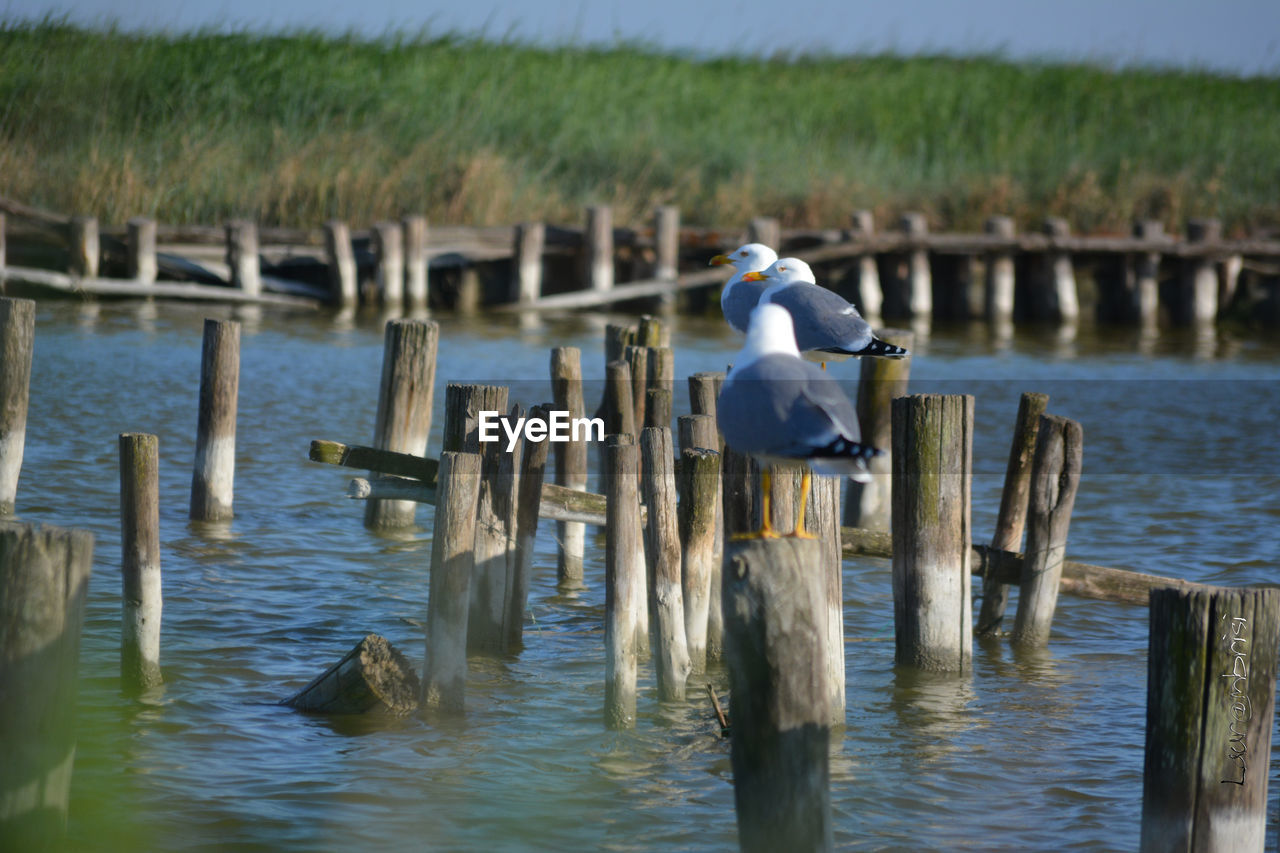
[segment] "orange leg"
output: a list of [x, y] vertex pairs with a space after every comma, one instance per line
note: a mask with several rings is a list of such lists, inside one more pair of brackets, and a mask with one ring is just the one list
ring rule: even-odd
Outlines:
[[805, 529], [805, 517], [808, 499], [811, 488], [811, 471], [806, 467], [802, 475], [801, 494], [797, 509], [795, 530], [790, 534], [791, 537], [807, 539], [817, 539], [818, 537]]
[[780, 534], [773, 528], [771, 516], [771, 499], [772, 469], [766, 466], [761, 473], [762, 521], [760, 530], [735, 534], [730, 538], [734, 540], [741, 540], [765, 538], [780, 538]]

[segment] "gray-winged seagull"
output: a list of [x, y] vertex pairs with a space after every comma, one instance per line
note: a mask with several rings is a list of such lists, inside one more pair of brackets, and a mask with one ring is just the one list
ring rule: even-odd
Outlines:
[[776, 252], [766, 245], [758, 243], [748, 243], [728, 254], [718, 254], [711, 259], [709, 265], [733, 264], [737, 273], [723, 286], [721, 297], [721, 307], [726, 320], [733, 329], [744, 334], [747, 330], [751, 312], [755, 307], [761, 295], [772, 283], [761, 281], [745, 281], [743, 277], [746, 273], [763, 271], [778, 259]]

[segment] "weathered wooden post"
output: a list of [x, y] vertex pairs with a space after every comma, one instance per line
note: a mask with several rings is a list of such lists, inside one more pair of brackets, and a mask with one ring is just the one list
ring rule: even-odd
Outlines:
[[645, 418], [647, 398], [646, 390], [648, 386], [648, 360], [649, 348], [645, 346], [633, 345], [626, 348], [625, 357], [629, 365], [632, 384], [632, 399], [634, 410], [634, 422], [638, 428], [642, 428], [646, 422]]
[[662, 701], [680, 701], [685, 697], [685, 685], [691, 666], [686, 637], [682, 582], [682, 551], [678, 525], [673, 443], [670, 429], [665, 427], [643, 429], [641, 440], [643, 490], [648, 513], [645, 553], [649, 562], [649, 575], [652, 579], [649, 611], [653, 614], [655, 655], [659, 696]]
[[372, 241], [375, 257], [377, 286], [384, 307], [396, 309], [404, 303], [405, 268], [404, 261], [404, 236], [399, 222], [377, 222], [372, 229]]
[[654, 262], [653, 279], [669, 281], [675, 280], [678, 275], [680, 241], [679, 240], [680, 218], [680, 207], [673, 205], [659, 205], [654, 212]]
[[135, 217], [128, 220], [126, 228], [127, 262], [127, 271], [128, 277], [144, 284], [152, 284], [157, 280], [158, 266], [156, 251], [157, 228], [155, 220], [145, 217]]
[[6, 251], [5, 228], [5, 217], [3, 212], [0, 212], [0, 270], [3, 270], [6, 265]]
[[34, 300], [0, 297], [0, 519], [14, 515], [17, 488], [23, 459], [29, 396], [29, 386], [35, 334], [35, 304]]
[[[1215, 255], [1201, 254], [1189, 258], [1184, 266], [1182, 290], [1183, 306], [1180, 312], [1183, 323], [1199, 325], [1214, 322], [1218, 312], [1218, 280]], [[1216, 219], [1192, 219], [1187, 222], [1187, 241], [1191, 244], [1212, 244], [1220, 241], [1222, 233], [1221, 222]]]
[[636, 327], [624, 324], [606, 323], [603, 345], [606, 365], [613, 361], [625, 359], [627, 347], [634, 345], [636, 341]]
[[210, 522], [229, 520], [233, 516], [236, 422], [238, 400], [240, 323], [207, 319], [204, 323], [196, 446], [189, 515], [191, 521]]
[[970, 504], [974, 397], [967, 395], [913, 395], [892, 400], [892, 483], [893, 588], [895, 604], [896, 663], [926, 670], [949, 672], [968, 672], [971, 662], [970, 556], [971, 552]]
[[244, 219], [234, 219], [225, 223], [226, 251], [226, 262], [230, 270], [230, 282], [232, 287], [239, 289], [249, 295], [257, 296], [261, 293], [262, 287], [259, 254], [259, 243], [257, 227], [253, 221]]
[[[550, 441], [526, 441], [520, 459], [515, 510], [515, 549], [509, 574], [510, 580], [504, 624], [504, 646], [509, 653], [519, 650], [523, 643], [523, 625], [530, 587], [546, 462]], [[529, 417], [549, 422], [550, 411], [544, 406], [534, 406]]]
[[[378, 449], [420, 455], [425, 455], [431, 424], [439, 331], [438, 323], [426, 320], [392, 320], [384, 326], [384, 350], [373, 446]], [[364, 523], [367, 528], [377, 530], [408, 526], [415, 522], [416, 502], [372, 499], [366, 502]]]
[[827, 634], [824, 577], [811, 569], [821, 558], [817, 540], [786, 539], [733, 541], [726, 550], [723, 591], [727, 658], [731, 687], [731, 755], [740, 850], [749, 851], [795, 851], [830, 850], [833, 846], [828, 757], [828, 684], [824, 659]]
[[[1160, 252], [1139, 252], [1134, 265], [1133, 298], [1133, 307], [1140, 324], [1144, 328], [1152, 328], [1157, 324], [1159, 313], [1159, 270], [1161, 257]], [[1134, 223], [1133, 231], [1134, 236], [1141, 239], [1158, 240], [1165, 238], [1163, 223], [1158, 220], [1147, 220]]]
[[752, 218], [748, 225], [747, 242], [761, 243], [777, 250], [781, 251], [781, 228], [777, 218], [760, 216]]
[[647, 630], [647, 616], [641, 612], [640, 603], [645, 594], [645, 571], [638, 540], [641, 532], [637, 478], [640, 449], [630, 442], [630, 436], [609, 436], [606, 441], [605, 487], [606, 491], [606, 610], [605, 617], [606, 675], [604, 719], [607, 727], [612, 729], [633, 728], [636, 722], [636, 684], [640, 639]]
[[[892, 433], [891, 400], [906, 394], [912, 358], [901, 359], [867, 358], [860, 359], [860, 374], [856, 404], [862, 441], [884, 451], [884, 455], [873, 458], [868, 465], [873, 478], [868, 482], [848, 481], [844, 514], [844, 525], [883, 532], [889, 529], [891, 498], [891, 456]], [[914, 335], [909, 331], [897, 329], [883, 329], [876, 334], [885, 341], [911, 349], [914, 345]]]
[[1023, 646], [1042, 646], [1048, 643], [1057, 598], [1071, 514], [1081, 472], [1083, 445], [1083, 432], [1080, 423], [1058, 416], [1042, 415], [1040, 420], [1030, 478], [1026, 557], [1024, 561], [1018, 606], [1012, 638], [1014, 643]]
[[[986, 254], [985, 307], [986, 319], [991, 322], [1007, 322], [1012, 320], [1014, 309], [1015, 281], [1015, 264], [1013, 250], [1002, 249]], [[1013, 218], [1006, 216], [991, 216], [984, 223], [984, 232], [994, 236], [1011, 239], [1015, 237], [1016, 227]]]
[[[907, 262], [906, 300], [909, 316], [927, 318], [931, 317], [933, 308], [932, 285], [929, 251], [923, 244], [910, 247]], [[909, 212], [901, 217], [900, 224], [909, 241], [922, 241], [928, 237], [928, 223], [923, 213]]]
[[[857, 306], [865, 318], [877, 323], [882, 311], [884, 296], [879, 275], [877, 260], [875, 252], [865, 252], [857, 257], [859, 302]], [[869, 210], [857, 210], [852, 213], [850, 231], [852, 235], [870, 238], [875, 233], [873, 213]]]
[[596, 205], [587, 207], [587, 222], [585, 234], [585, 243], [588, 285], [591, 290], [604, 292], [612, 290], [614, 283], [614, 253], [612, 219], [612, 209], [606, 205]]
[[[992, 547], [997, 550], [1016, 552], [1020, 551], [1027, 510], [1032, 466], [1041, 417], [1047, 408], [1048, 395], [1024, 391], [1019, 403]], [[982, 602], [975, 632], [979, 637], [998, 632], [1006, 610], [1009, 594], [1009, 585], [1000, 581], [995, 573], [991, 572], [984, 576]]]
[[158, 437], [150, 434], [127, 433], [119, 435], [122, 580], [121, 682], [125, 693], [136, 693], [159, 684], [163, 681], [160, 665], [160, 646], [162, 611], [162, 586], [159, 529]]
[[1039, 301], [1045, 306], [1044, 317], [1067, 325], [1078, 320], [1079, 310], [1077, 287], [1070, 253], [1052, 245], [1052, 242], [1070, 237], [1070, 226], [1066, 220], [1058, 217], [1049, 217], [1044, 221], [1043, 231], [1050, 239], [1051, 247], [1044, 256], [1044, 281], [1040, 284], [1044, 290]]
[[433, 535], [426, 632], [426, 646], [422, 682], [422, 710], [459, 714], [464, 711], [470, 586], [473, 565], [477, 507], [482, 463], [478, 454], [445, 450], [441, 455]]
[[[689, 389], [690, 409], [691, 413], [711, 416], [714, 424], [717, 413], [717, 406], [718, 396], [726, 376], [725, 372], [699, 372], [689, 376]], [[723, 440], [717, 435], [717, 448], [723, 448]]]
[[509, 300], [524, 304], [534, 303], [540, 298], [542, 287], [542, 257], [545, 245], [545, 225], [540, 222], [525, 222], [516, 225], [514, 235], [513, 258], [513, 276]]
[[1280, 642], [1280, 589], [1231, 589], [1210, 587], [1196, 590], [1159, 589], [1151, 591], [1144, 785], [1140, 850], [1144, 853], [1262, 851], [1265, 843], [1267, 791], [1277, 674], [1277, 647]]
[[97, 278], [99, 271], [100, 249], [99, 225], [96, 218], [91, 216], [75, 216], [70, 220], [69, 270], [71, 275], [82, 278]]
[[827, 639], [824, 645], [824, 661], [827, 671], [828, 698], [827, 703], [827, 722], [832, 726], [843, 726], [846, 718], [846, 682], [842, 567], [843, 561], [840, 521], [840, 491], [843, 478], [813, 474], [811, 478], [811, 487], [807, 505], [804, 510], [806, 529], [819, 538], [822, 559], [819, 565], [825, 578], [825, 599], [827, 611]]
[[0, 641], [0, 793], [0, 845], [16, 851], [62, 849], [75, 751], [75, 722], [81, 628], [92, 560], [93, 536], [85, 531], [20, 524], [0, 524]]
[[674, 355], [671, 347], [656, 347], [652, 346], [647, 348], [646, 362], [647, 378], [646, 383], [645, 426], [670, 428], [672, 420], [672, 412], [674, 381]]
[[670, 327], [658, 315], [646, 314], [640, 317], [636, 327], [634, 344], [650, 348], [661, 347], [670, 348]]
[[722, 452], [723, 529], [725, 541], [726, 556], [728, 544], [736, 534], [753, 532], [760, 528], [762, 508], [760, 498], [760, 468], [754, 459], [726, 445]]
[[426, 308], [428, 303], [428, 268], [429, 264], [428, 239], [429, 233], [428, 222], [425, 216], [420, 214], [412, 214], [402, 217], [401, 228], [403, 234], [405, 271], [404, 280], [404, 292], [411, 310], [420, 311]]
[[[558, 410], [566, 412], [571, 419], [583, 418], [585, 413], [580, 351], [573, 347], [557, 347], [552, 350], [551, 361], [552, 386], [554, 403]], [[574, 589], [583, 587], [583, 558], [585, 547], [585, 525], [580, 522], [557, 522], [558, 544], [557, 582], [561, 588]], [[587, 441], [571, 432], [570, 441], [555, 443], [556, 482], [560, 485], [577, 490], [586, 490], [588, 471]]]
[[341, 307], [347, 308], [354, 307], [358, 300], [358, 274], [348, 226], [343, 221], [331, 220], [324, 224], [326, 258], [330, 288], [330, 300]]
[[632, 396], [633, 388], [631, 369], [628, 363], [622, 360], [615, 360], [606, 364], [606, 376], [603, 415], [605, 422], [606, 435], [617, 434], [635, 435], [637, 433], [633, 400]]
[[376, 711], [394, 716], [406, 715], [419, 708], [421, 693], [421, 684], [408, 659], [385, 638], [376, 634], [368, 634], [338, 661], [281, 704], [302, 711], [327, 714], [356, 714]]
[[[720, 660], [723, 655], [723, 620], [719, 600], [724, 540], [724, 516], [721, 468], [722, 441], [715, 420], [715, 396], [710, 401], [712, 414], [701, 413], [682, 416], [678, 419], [678, 439], [687, 468], [681, 476], [681, 528], [685, 551], [684, 585], [687, 637], [695, 670], [701, 670], [704, 660]], [[712, 459], [698, 453], [692, 460], [683, 451], [716, 450]], [[686, 495], [695, 504], [685, 508]], [[709, 520], [704, 517], [709, 506], [711, 513]]]

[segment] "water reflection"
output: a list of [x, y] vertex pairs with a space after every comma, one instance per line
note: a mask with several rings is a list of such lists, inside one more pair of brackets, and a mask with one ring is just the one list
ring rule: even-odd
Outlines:
[[888, 696], [888, 706], [897, 721], [897, 741], [902, 750], [900, 758], [913, 764], [930, 764], [961, 748], [960, 737], [976, 723], [968, 709], [975, 699], [971, 675], [965, 674], [928, 672], [906, 666], [895, 666], [893, 673], [892, 688]]

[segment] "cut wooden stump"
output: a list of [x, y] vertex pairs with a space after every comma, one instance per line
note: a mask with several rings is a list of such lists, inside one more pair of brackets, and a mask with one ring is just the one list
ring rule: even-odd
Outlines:
[[378, 634], [368, 634], [348, 653], [296, 694], [280, 703], [302, 711], [331, 714], [357, 714], [371, 712], [403, 716], [417, 710], [420, 688], [418, 678], [407, 658], [387, 640]]

